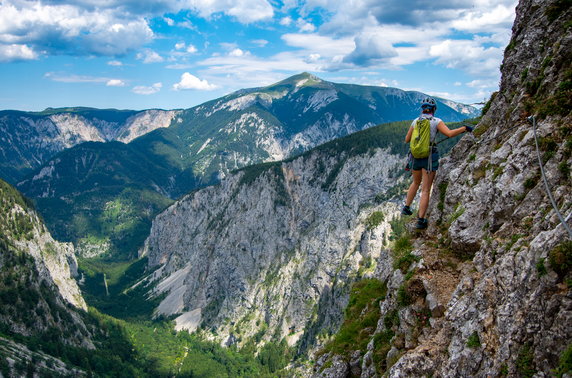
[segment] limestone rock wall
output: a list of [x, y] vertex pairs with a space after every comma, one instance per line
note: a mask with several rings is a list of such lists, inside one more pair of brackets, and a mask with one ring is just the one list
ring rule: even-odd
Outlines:
[[[321, 153], [306, 155], [295, 160], [266, 167], [256, 177], [256, 172], [246, 170], [230, 176], [219, 185], [200, 190], [185, 197], [156, 218], [142, 253], [148, 255], [150, 266], [161, 266], [155, 273], [159, 292], [168, 294], [157, 310], [161, 314], [176, 315], [177, 328], [195, 330], [199, 325], [215, 334], [215, 338], [228, 344], [243, 342], [254, 337], [258, 341], [286, 337], [290, 345], [297, 343], [302, 349], [314, 344], [318, 331], [337, 329], [347, 300], [348, 286], [359, 276], [375, 272], [374, 262], [382, 255], [390, 232], [389, 222], [397, 212], [397, 205], [379, 200], [395, 182], [394, 173], [403, 165], [403, 158], [381, 149], [363, 155], [351, 156], [328, 156]], [[374, 230], [366, 225], [368, 218], [374, 211], [384, 214]]]

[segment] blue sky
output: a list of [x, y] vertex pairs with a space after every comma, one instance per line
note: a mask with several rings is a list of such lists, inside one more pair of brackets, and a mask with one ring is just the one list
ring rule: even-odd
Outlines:
[[510, 39], [516, 4], [514, 0], [168, 0], [43, 0], [0, 0], [0, 109], [42, 110], [48, 107], [85, 106], [104, 108], [133, 109], [161, 108], [165, 109], [188, 108], [239, 89], [268, 85], [295, 74], [306, 71], [333, 82], [385, 86], [414, 90], [466, 103], [482, 102], [498, 87], [503, 50]]

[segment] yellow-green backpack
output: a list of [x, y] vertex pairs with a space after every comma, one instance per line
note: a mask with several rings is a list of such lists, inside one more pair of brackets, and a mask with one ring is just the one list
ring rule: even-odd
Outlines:
[[427, 158], [430, 153], [430, 147], [431, 131], [430, 120], [427, 118], [419, 118], [416, 122], [414, 126], [412, 136], [410, 142], [410, 147], [411, 153], [413, 157], [418, 159], [423, 158]]

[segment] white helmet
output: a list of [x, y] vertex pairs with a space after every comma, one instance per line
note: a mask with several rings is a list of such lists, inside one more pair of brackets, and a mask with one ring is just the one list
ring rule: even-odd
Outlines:
[[422, 108], [429, 107], [433, 108], [433, 111], [436, 111], [437, 107], [436, 101], [432, 98], [431, 97], [427, 97], [423, 99], [422, 102], [421, 106]]

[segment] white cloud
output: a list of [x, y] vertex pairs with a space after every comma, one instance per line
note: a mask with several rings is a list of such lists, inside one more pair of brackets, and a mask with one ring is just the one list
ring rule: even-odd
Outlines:
[[482, 77], [497, 77], [499, 74], [499, 67], [502, 60], [503, 50], [497, 47], [483, 47], [477, 42], [470, 40], [454, 40], [448, 39], [430, 47], [429, 56], [437, 58], [436, 62], [444, 65], [448, 68], [460, 69], [471, 74]]
[[113, 61], [109, 61], [107, 64], [111, 66], [123, 66], [123, 63], [119, 61], [115, 60], [111, 60]]
[[143, 49], [141, 52], [137, 53], [136, 57], [138, 60], [142, 60], [144, 64], [155, 63], [159, 63], [164, 61], [164, 58], [162, 57], [156, 52], [150, 49]]
[[44, 54], [99, 55], [116, 55], [123, 54], [152, 40], [153, 34], [145, 20], [128, 17], [124, 14], [112, 9], [96, 9], [84, 6], [54, 3], [42, 3], [38, 1], [22, 0], [5, 0], [0, 3], [0, 43], [27, 45], [32, 51], [40, 51]]
[[466, 84], [466, 86], [473, 88], [494, 88], [497, 84], [499, 82], [492, 80], [474, 80]]
[[399, 87], [399, 82], [395, 80], [384, 80], [386, 79], [379, 81], [376, 85], [384, 87]]
[[83, 75], [69, 74], [57, 72], [47, 72], [44, 77], [53, 81], [59, 82], [70, 83], [105, 83], [109, 81], [109, 78], [102, 77], [98, 77]]
[[164, 15], [170, 13], [174, 14], [186, 9], [194, 9], [201, 17], [209, 17], [218, 13], [223, 13], [236, 18], [239, 22], [248, 23], [272, 19], [274, 11], [268, 0], [157, 0], [140, 2], [131, 0], [79, 0], [75, 1], [55, 0], [2, 0], [0, 4], [0, 40], [3, 61], [12, 61], [26, 59], [35, 59], [40, 52], [44, 55], [97, 55], [114, 56], [123, 55], [140, 48], [156, 38], [147, 21], [160, 16], [168, 26], [183, 26], [186, 22], [190, 28], [195, 27], [187, 20], [176, 24], [174, 19]]
[[303, 19], [299, 19], [296, 24], [300, 32], [306, 32], [311, 33], [315, 31], [316, 29], [316, 27], [311, 23], [310, 23]]
[[280, 19], [279, 23], [283, 26], [289, 26], [293, 23], [293, 19], [290, 17], [284, 17]]
[[[348, 69], [355, 65], [362, 67], [397, 68], [414, 63], [434, 59], [435, 62], [448, 68], [461, 70], [477, 78], [498, 76], [498, 68], [502, 59], [502, 51], [510, 39], [510, 28], [514, 19], [516, 0], [436, 0], [429, 2], [422, 0], [383, 0], [362, 0], [358, 1], [336, 0], [305, 0], [300, 13], [303, 17], [317, 11], [330, 15], [317, 31], [320, 37], [335, 40], [354, 39], [354, 45], [351, 51], [342, 54], [344, 60], [340, 60], [340, 55], [324, 54], [318, 50], [318, 43], [314, 49], [309, 44], [305, 44], [288, 35], [282, 38], [291, 46], [305, 47], [307, 55], [318, 53], [332, 62], [328, 69], [333, 70]], [[459, 31], [465, 33], [480, 33], [467, 42], [457, 40]]]
[[306, 62], [311, 63], [315, 63], [319, 61], [321, 57], [321, 55], [319, 54], [310, 54], [306, 60]]
[[185, 50], [186, 53], [193, 54], [197, 52], [198, 50], [194, 45], [190, 44], [188, 45], [184, 42], [180, 42], [175, 44], [175, 49], [178, 50]]
[[173, 85], [173, 89], [177, 91], [182, 90], [214, 90], [218, 86], [210, 84], [207, 80], [202, 80], [195, 76], [187, 72], [182, 74], [180, 82]]
[[368, 66], [380, 63], [398, 55], [396, 50], [391, 44], [384, 40], [383, 36], [375, 33], [367, 33], [358, 35], [355, 39], [355, 49], [348, 55], [344, 58], [344, 62], [353, 64], [359, 66]]
[[38, 59], [38, 54], [25, 44], [10, 44], [6, 45], [0, 44], [0, 62], [6, 62], [26, 60], [33, 60]]
[[255, 45], [262, 48], [263, 47], [265, 47], [269, 42], [269, 41], [262, 39], [259, 39], [255, 40], [250, 41]]
[[242, 50], [240, 48], [236, 48], [229, 52], [229, 56], [238, 57], [244, 56], [245, 55], [249, 53]]
[[187, 0], [186, 3], [198, 12], [200, 16], [207, 18], [217, 13], [223, 13], [235, 17], [242, 23], [252, 23], [258, 21], [267, 20], [273, 18], [274, 12], [272, 5], [266, 0], [241, 0], [237, 1], [233, 0]]
[[306, 55], [313, 54], [319, 54], [324, 57], [332, 57], [337, 55], [341, 55], [345, 56], [353, 51], [355, 47], [354, 41], [350, 38], [337, 39], [330, 37], [317, 34], [284, 34], [282, 38], [286, 44], [292, 47], [298, 47], [310, 52]]
[[219, 81], [224, 81], [229, 86], [235, 88], [239, 83], [241, 87], [249, 86], [259, 86], [265, 83], [269, 84], [275, 81], [266, 81], [271, 79], [283, 79], [285, 75], [279, 73], [286, 72], [290, 74], [293, 72], [315, 72], [321, 70], [318, 64], [309, 63], [304, 60], [308, 57], [300, 52], [283, 52], [273, 56], [261, 58], [250, 55], [240, 57], [222, 56], [217, 56], [206, 59], [197, 63], [197, 64], [205, 67], [205, 71], [209, 73], [209, 76], [215, 76], [219, 77]]
[[151, 86], [135, 86], [132, 90], [132, 92], [137, 94], [144, 95], [151, 95], [156, 93], [160, 91], [162, 87], [162, 82], [157, 82], [159, 83], [156, 83]]
[[490, 9], [483, 8], [469, 11], [461, 18], [453, 21], [451, 25], [454, 29], [473, 32], [488, 32], [501, 30], [505, 30], [511, 27], [514, 19], [514, 10], [516, 6], [516, 2], [509, 4], [497, 4], [494, 8]]
[[53, 81], [65, 83], [83, 83], [104, 84], [111, 87], [122, 87], [126, 85], [125, 81], [118, 79], [113, 78], [82, 75], [71, 74], [59, 72], [48, 72], [44, 74], [45, 78]]
[[175, 64], [171, 64], [166, 66], [166, 68], [171, 69], [177, 69], [179, 70], [184, 69], [188, 69], [192, 67], [193, 67], [193, 65], [185, 63], [177, 63]]
[[122, 87], [126, 85], [124, 81], [117, 79], [111, 79], [107, 81], [106, 86], [121, 87]]

